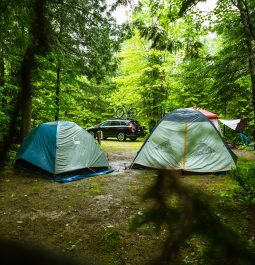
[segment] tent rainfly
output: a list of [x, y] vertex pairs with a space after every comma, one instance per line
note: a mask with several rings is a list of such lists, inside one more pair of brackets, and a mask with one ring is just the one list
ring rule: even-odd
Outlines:
[[74, 180], [89, 176], [108, 173], [112, 171], [109, 167], [108, 160], [92, 136], [85, 130], [73, 122], [61, 121], [56, 122], [49, 122], [40, 125], [31, 131], [24, 140], [20, 147], [16, 157], [15, 165], [31, 172], [40, 173], [45, 176], [59, 182], [65, 182]]
[[224, 142], [219, 132], [208, 118], [202, 113], [192, 108], [186, 108], [178, 109], [165, 116], [157, 125], [148, 137], [139, 151], [130, 168], [138, 168], [173, 169], [191, 172], [209, 173], [210, 172], [224, 172], [235, 168], [236, 159], [235, 155]]

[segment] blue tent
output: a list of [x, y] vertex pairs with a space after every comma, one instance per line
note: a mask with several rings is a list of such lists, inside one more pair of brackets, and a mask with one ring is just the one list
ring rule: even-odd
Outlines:
[[73, 122], [60, 121], [41, 124], [30, 132], [21, 145], [16, 157], [15, 165], [35, 173], [40, 173], [47, 177], [60, 182], [65, 182], [74, 180], [88, 176], [92, 176], [111, 172], [107, 158], [94, 139], [88, 132]]

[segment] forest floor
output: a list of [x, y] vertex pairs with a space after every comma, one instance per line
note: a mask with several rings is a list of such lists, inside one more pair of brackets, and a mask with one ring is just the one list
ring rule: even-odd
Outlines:
[[[109, 157], [111, 165], [115, 171], [110, 174], [88, 178], [73, 182], [61, 184], [11, 168], [0, 172], [0, 237], [17, 240], [31, 244], [41, 245], [62, 253], [81, 258], [85, 256], [106, 265], [143, 265], [158, 254], [163, 243], [164, 231], [158, 233], [150, 226], [145, 226], [132, 233], [129, 228], [130, 223], [133, 217], [140, 214], [151, 204], [142, 200], [142, 196], [154, 181], [155, 173], [132, 170], [128, 168], [143, 142], [120, 142], [112, 140], [102, 141], [102, 147]], [[211, 175], [191, 175], [182, 177], [181, 181], [195, 189], [206, 192], [213, 203], [213, 207], [221, 221], [238, 231], [251, 247], [255, 247], [255, 232], [254, 213], [238, 193], [238, 185], [228, 176], [222, 177]], [[201, 249], [201, 244], [191, 240], [184, 251], [185, 258], [183, 264], [206, 264]], [[236, 151], [242, 163], [247, 163], [255, 159], [248, 151]]]

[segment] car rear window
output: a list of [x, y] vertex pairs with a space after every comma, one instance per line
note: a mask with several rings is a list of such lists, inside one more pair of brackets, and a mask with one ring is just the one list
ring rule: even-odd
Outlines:
[[121, 120], [120, 125], [126, 125], [126, 122], [122, 121]]

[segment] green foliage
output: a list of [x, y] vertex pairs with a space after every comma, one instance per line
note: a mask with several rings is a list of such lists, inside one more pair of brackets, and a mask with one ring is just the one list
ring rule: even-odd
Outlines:
[[178, 82], [171, 77], [171, 72], [174, 71], [174, 59], [170, 53], [149, 48], [147, 41], [142, 39], [138, 31], [135, 31], [135, 35], [130, 40], [126, 41], [122, 51], [119, 56], [122, 62], [118, 74], [114, 80], [118, 89], [114, 91], [110, 99], [114, 106], [128, 105], [134, 107], [138, 110], [138, 119], [147, 125], [151, 123], [155, 123], [164, 116], [167, 111], [175, 104], [172, 100], [175, 95], [174, 90], [178, 88]]
[[[36, 126], [42, 122], [52, 121], [56, 115], [57, 109], [60, 109], [59, 119], [74, 121], [85, 127], [97, 123], [106, 117], [110, 116], [111, 109], [106, 101], [108, 95], [115, 87], [109, 78], [116, 69], [117, 62], [115, 55], [123, 38], [128, 34], [129, 30], [126, 25], [121, 26], [117, 25], [110, 12], [111, 8], [103, 1], [86, 1], [76, 0], [71, 3], [65, 2], [46, 1], [45, 16], [51, 25], [47, 35], [50, 39], [50, 53], [46, 56], [37, 56], [35, 64], [36, 68], [32, 75], [33, 103], [32, 114], [32, 126]], [[0, 97], [1, 101], [0, 108], [0, 119], [1, 123], [0, 138], [9, 126], [11, 114], [19, 93], [18, 76], [24, 53], [31, 41], [30, 28], [33, 16], [32, 4], [24, 0], [18, 2], [12, 1], [1, 1], [1, 15], [4, 19], [0, 23]], [[59, 96], [56, 95], [58, 69], [60, 73], [59, 80]], [[18, 135], [19, 125], [17, 129]]]
[[222, 113], [226, 112], [230, 116], [248, 117], [252, 109], [251, 94], [251, 83], [249, 74], [247, 53], [243, 33], [243, 27], [240, 21], [240, 14], [236, 10], [236, 9], [230, 1], [220, 1], [217, 6], [214, 12], [217, 18], [217, 22], [214, 23], [214, 27], [217, 33], [220, 34], [218, 50], [210, 67], [208, 68], [210, 73], [214, 79], [213, 90], [214, 91], [213, 95], [215, 99], [218, 99], [217, 107], [222, 109]]
[[[213, 62], [212, 53], [216, 53], [214, 44], [216, 37], [212, 35], [207, 36], [209, 28], [205, 24], [207, 17], [198, 10], [189, 9], [185, 17], [177, 20], [178, 14], [180, 10], [180, 1], [159, 1], [154, 3], [144, 0], [137, 9], [133, 16], [134, 35], [130, 40], [126, 41], [124, 46], [120, 55], [121, 62], [119, 75], [114, 79], [119, 90], [111, 98], [114, 104], [123, 104], [137, 107], [139, 114], [139, 118], [144, 122], [152, 129], [158, 120], [168, 112], [179, 107], [185, 107], [198, 106], [206, 108], [219, 114], [223, 113], [222, 106], [222, 101], [213, 95], [218, 91], [213, 87], [215, 81], [214, 76], [210, 70]], [[169, 39], [170, 38], [174, 39], [175, 44]], [[186, 6], [189, 7], [191, 2]]]
[[[148, 125], [151, 121], [146, 116], [151, 116], [155, 122], [161, 116], [152, 111], [145, 110], [147, 106], [155, 105], [155, 99], [163, 109], [162, 114], [167, 110], [171, 110], [177, 107], [201, 106], [227, 118], [252, 117], [254, 108], [252, 104], [251, 79], [248, 61], [249, 57], [247, 50], [243, 24], [238, 10], [233, 1], [226, 0], [217, 2], [217, 6], [214, 11], [209, 13], [198, 10], [194, 5], [200, 1], [158, 1], [154, 2], [142, 0], [133, 16], [133, 28], [139, 30], [141, 40], [147, 55], [143, 54], [132, 56], [121, 58], [123, 63], [127, 66], [127, 60], [134, 60], [130, 68], [133, 69], [138, 61], [142, 62], [149, 61], [150, 53], [155, 51], [162, 52], [165, 62], [168, 63], [168, 68], [164, 68], [163, 64], [156, 65], [155, 60], [152, 64], [146, 63], [137, 68], [133, 79], [125, 77], [132, 72], [124, 72], [122, 66], [120, 74], [117, 78], [117, 84], [120, 89], [122, 95], [128, 95], [131, 90], [135, 104], [139, 102], [138, 106], [141, 116]], [[247, 11], [254, 9], [254, 4], [248, 1], [243, 1]], [[157, 91], [159, 75], [164, 81], [163, 89]], [[151, 73], [159, 72], [158, 79], [151, 78]], [[134, 55], [129, 46], [124, 46], [130, 53]], [[124, 99], [113, 102], [129, 101], [132, 105], [131, 100]], [[160, 94], [164, 101], [158, 101]], [[174, 83], [174, 88], [169, 86]], [[118, 83], [121, 79], [124, 83]], [[147, 72], [142, 73], [146, 68]], [[149, 103], [145, 104], [148, 98]], [[254, 19], [250, 23], [254, 24]], [[153, 90], [153, 95], [149, 92]]]
[[238, 184], [240, 188], [240, 191], [243, 196], [244, 200], [251, 204], [255, 205], [255, 177], [254, 179], [255, 173], [255, 165], [250, 163], [245, 163], [247, 164], [238, 166], [236, 170], [232, 171], [231, 171], [230, 175]]

